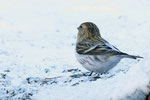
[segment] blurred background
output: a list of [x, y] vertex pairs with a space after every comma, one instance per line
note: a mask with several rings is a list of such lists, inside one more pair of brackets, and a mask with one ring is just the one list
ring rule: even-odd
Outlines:
[[[48, 0], [21, 0], [22, 1], [16, 0], [6, 0], [4, 1], [0, 0], [0, 35], [9, 34], [9, 36], [21, 36], [25, 37], [25, 35], [31, 37], [45, 37], [49, 39], [57, 39], [61, 41], [65, 44], [76, 41], [69, 38], [76, 37], [77, 33], [76, 29], [81, 23], [89, 21], [93, 22], [100, 28], [102, 36], [109, 40], [108, 36], [109, 37], [113, 38], [111, 42], [113, 42], [113, 39], [120, 39], [126, 42], [125, 36], [131, 41], [133, 37], [137, 37], [138, 34], [144, 38], [149, 36], [148, 32], [150, 31], [149, 27], [149, 23], [150, 13], [149, 14], [150, 6], [150, 0], [134, 0], [130, 1], [122, 0], [96, 0], [88, 1], [84, 0], [80, 1], [70, 0], [54, 0], [56, 1]], [[68, 41], [62, 41], [68, 38]], [[138, 39], [133, 41], [136, 42], [140, 39]], [[131, 35], [127, 37], [128, 34]]]

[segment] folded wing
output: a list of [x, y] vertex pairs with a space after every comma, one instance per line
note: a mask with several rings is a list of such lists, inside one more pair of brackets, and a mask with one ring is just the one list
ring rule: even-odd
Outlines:
[[76, 49], [77, 53], [85, 55], [106, 55], [106, 54], [110, 55], [114, 56], [112, 55], [118, 56], [116, 55], [123, 57], [136, 59], [137, 58], [143, 58], [139, 56], [130, 55], [126, 53], [121, 52], [121, 51], [112, 45], [110, 44], [105, 40], [102, 41], [104, 42], [96, 43], [85, 42], [83, 43], [78, 43]]

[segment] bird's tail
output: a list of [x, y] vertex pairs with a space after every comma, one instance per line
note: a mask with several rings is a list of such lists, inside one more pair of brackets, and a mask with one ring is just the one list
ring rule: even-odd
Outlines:
[[127, 58], [130, 58], [135, 59], [140, 58], [144, 58], [140, 56], [128, 55], [124, 56]]

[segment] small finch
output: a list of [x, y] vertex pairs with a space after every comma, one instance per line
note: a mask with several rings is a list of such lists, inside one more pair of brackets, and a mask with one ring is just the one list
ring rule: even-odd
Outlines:
[[76, 55], [77, 59], [79, 62], [83, 67], [91, 72], [90, 74], [91, 76], [93, 72], [100, 73], [100, 74], [105, 73], [111, 69], [119, 63], [122, 58], [130, 58], [134, 59], [139, 58], [144, 58], [139, 56], [130, 55], [126, 53], [122, 52], [118, 49], [112, 45], [104, 39], [101, 37], [100, 32], [98, 28], [94, 23], [90, 22], [84, 22], [86, 23], [82, 23], [78, 28], [77, 27], [78, 31], [76, 46]]

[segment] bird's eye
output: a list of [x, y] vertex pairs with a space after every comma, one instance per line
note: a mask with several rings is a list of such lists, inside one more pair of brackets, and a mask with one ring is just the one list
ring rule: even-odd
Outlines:
[[81, 29], [84, 27], [80, 26], [78, 27]]
[[80, 26], [76, 29], [80, 30], [84, 27]]

